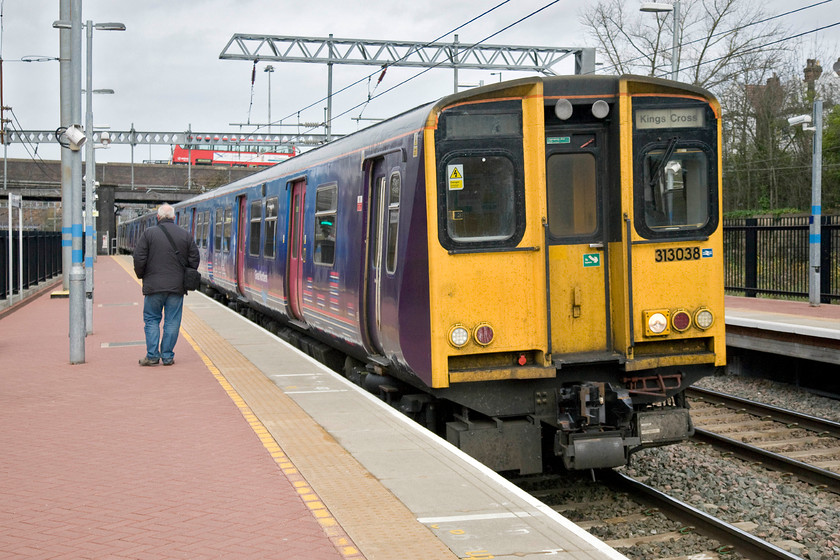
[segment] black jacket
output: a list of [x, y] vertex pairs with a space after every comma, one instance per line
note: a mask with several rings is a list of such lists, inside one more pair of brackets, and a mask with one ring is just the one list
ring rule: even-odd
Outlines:
[[143, 280], [142, 294], [147, 295], [160, 292], [181, 293], [186, 293], [183, 288], [184, 268], [166, 236], [160, 228], [165, 227], [170, 234], [180, 254], [191, 268], [198, 268], [200, 257], [197, 246], [192, 237], [188, 232], [174, 224], [172, 220], [164, 219], [159, 221], [158, 225], [145, 230], [136, 244], [133, 256], [134, 269], [137, 277]]

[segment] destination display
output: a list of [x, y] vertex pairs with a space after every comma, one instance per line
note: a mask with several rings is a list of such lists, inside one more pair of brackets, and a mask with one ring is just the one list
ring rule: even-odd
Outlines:
[[705, 124], [705, 107], [695, 107], [693, 108], [638, 109], [635, 113], [635, 125], [637, 129], [691, 128], [702, 128]]

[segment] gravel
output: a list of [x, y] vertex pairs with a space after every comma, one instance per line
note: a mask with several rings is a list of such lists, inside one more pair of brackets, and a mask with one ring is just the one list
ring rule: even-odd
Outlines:
[[[840, 558], [840, 496], [736, 459], [723, 457], [719, 452], [709, 447], [686, 442], [678, 445], [645, 450], [634, 455], [630, 466], [623, 468], [625, 473], [730, 523], [749, 521], [759, 526], [751, 532], [798, 555], [811, 560], [824, 560]], [[808, 393], [791, 386], [763, 380], [729, 376], [706, 378], [696, 385], [814, 415], [840, 421], [840, 402]]]

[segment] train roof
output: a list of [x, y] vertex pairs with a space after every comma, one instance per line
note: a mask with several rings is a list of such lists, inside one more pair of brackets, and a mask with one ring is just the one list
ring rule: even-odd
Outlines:
[[700, 87], [658, 78], [626, 74], [615, 75], [534, 76], [486, 85], [446, 96], [432, 102], [421, 105], [390, 118], [281, 162], [273, 166], [178, 204], [178, 206], [211, 198], [284, 177], [293, 177], [298, 173], [302, 173], [316, 162], [329, 160], [354, 150], [360, 150], [384, 141], [410, 129], [423, 127], [427, 118], [433, 118], [446, 107], [471, 100], [494, 97], [501, 91], [517, 92], [542, 84], [545, 97], [572, 96], [584, 96], [589, 97], [618, 95], [622, 82], [633, 84], [634, 89], [641, 88], [669, 93], [689, 93], [711, 100], [715, 99], [711, 93]]

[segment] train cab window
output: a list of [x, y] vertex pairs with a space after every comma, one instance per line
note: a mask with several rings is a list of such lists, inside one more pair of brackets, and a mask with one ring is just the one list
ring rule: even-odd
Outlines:
[[224, 212], [222, 208], [218, 208], [213, 212], [215, 212], [214, 245], [214, 251], [219, 252], [223, 252], [222, 242], [224, 217], [223, 219]]
[[652, 231], [674, 229], [699, 229], [707, 224], [709, 217], [709, 159], [703, 149], [689, 148], [677, 148], [669, 145], [664, 148], [649, 151], [645, 154], [644, 165], [644, 181], [645, 223]]
[[260, 239], [262, 219], [262, 200], [258, 200], [251, 203], [250, 208], [249, 249], [249, 255], [258, 257], [260, 253]]
[[232, 225], [232, 208], [229, 206], [224, 209], [224, 217], [223, 242], [222, 244], [224, 252], [228, 252], [231, 250], [230, 241], [231, 243]]
[[516, 247], [525, 233], [524, 160], [521, 100], [495, 100], [472, 104], [457, 105], [441, 111], [435, 135], [438, 183], [438, 228], [440, 244], [451, 252], [476, 252]]
[[507, 156], [457, 156], [447, 161], [447, 171], [449, 183], [446, 193], [447, 223], [447, 232], [450, 238], [458, 242], [485, 242], [502, 241], [512, 237], [516, 228], [514, 167], [512, 162]]
[[265, 211], [265, 235], [263, 251], [264, 258], [275, 258], [276, 236], [276, 229], [278, 213], [278, 198], [274, 197], [266, 200]]
[[399, 211], [401, 184], [401, 177], [398, 171], [391, 174], [389, 184], [388, 209], [388, 219], [386, 265], [386, 269], [389, 274], [393, 274], [396, 269], [397, 244], [399, 227]]
[[335, 242], [337, 207], [337, 184], [332, 184], [319, 186], [316, 191], [315, 235], [314, 258], [314, 263], [325, 265], [333, 265], [335, 261]]
[[550, 156], [547, 161], [547, 190], [549, 221], [549, 230], [552, 237], [566, 237], [588, 235], [596, 233], [598, 225], [596, 174], [596, 160], [592, 153], [558, 153]]
[[634, 210], [636, 230], [645, 239], [683, 238], [709, 236], [718, 226], [719, 205], [717, 155], [718, 150], [717, 117], [711, 106], [703, 101], [662, 99], [654, 97], [633, 99]]

